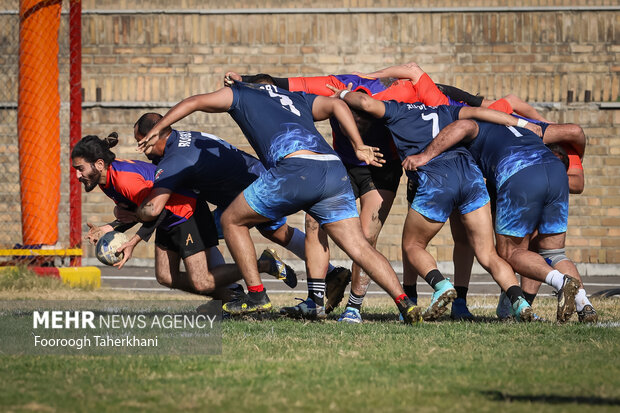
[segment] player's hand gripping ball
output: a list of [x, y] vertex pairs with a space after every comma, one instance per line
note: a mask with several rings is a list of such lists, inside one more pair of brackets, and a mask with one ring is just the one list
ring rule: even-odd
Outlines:
[[129, 240], [128, 238], [124, 233], [116, 231], [111, 231], [104, 234], [98, 241], [96, 245], [96, 256], [100, 262], [106, 265], [112, 265], [122, 260], [123, 258], [123, 253], [116, 255], [116, 250]]

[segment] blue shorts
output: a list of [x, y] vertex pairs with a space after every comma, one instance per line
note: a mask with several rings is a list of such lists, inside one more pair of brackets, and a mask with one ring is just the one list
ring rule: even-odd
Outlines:
[[496, 233], [521, 238], [537, 230], [542, 234], [553, 234], [566, 232], [568, 216], [568, 179], [565, 167], [559, 159], [551, 162], [528, 166], [509, 177], [497, 191], [496, 220]]
[[356, 203], [347, 171], [338, 157], [334, 155], [304, 155], [281, 159], [275, 167], [266, 171], [243, 192], [245, 198], [251, 208], [259, 214], [273, 220], [290, 215], [304, 209], [309, 214], [321, 225], [359, 216], [357, 210]]
[[480, 208], [489, 202], [489, 197], [482, 173], [469, 153], [456, 151], [444, 153], [416, 171], [407, 171], [412, 187], [413, 199], [410, 207], [427, 218], [440, 222], [445, 222], [456, 207], [461, 214], [467, 214]]
[[[260, 230], [274, 231], [283, 226], [287, 222], [286, 217], [284, 217], [279, 219], [270, 221], [256, 225], [256, 228]], [[221, 218], [222, 212], [219, 207], [212, 212], [215, 224], [217, 231], [218, 239], [224, 239], [223, 230], [221, 224]]]

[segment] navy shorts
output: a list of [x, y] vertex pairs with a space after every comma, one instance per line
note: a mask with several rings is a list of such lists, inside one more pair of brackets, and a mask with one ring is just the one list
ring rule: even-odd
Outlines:
[[411, 202], [411, 208], [429, 219], [440, 222], [446, 222], [452, 211], [456, 208], [463, 215], [481, 208], [489, 202], [489, 197], [482, 173], [469, 153], [461, 152], [447, 152], [415, 171], [407, 171], [409, 182], [408, 192], [413, 195]]
[[537, 229], [542, 234], [566, 233], [568, 216], [568, 179], [565, 168], [560, 160], [554, 160], [550, 162], [528, 166], [509, 177], [497, 191], [496, 218], [496, 233], [520, 238], [532, 233]]
[[273, 220], [290, 215], [304, 209], [309, 214], [321, 225], [359, 216], [354, 196], [346, 169], [338, 157], [334, 155], [303, 155], [283, 159], [275, 166], [262, 175], [247, 188], [243, 192], [245, 198], [251, 208], [260, 215]]

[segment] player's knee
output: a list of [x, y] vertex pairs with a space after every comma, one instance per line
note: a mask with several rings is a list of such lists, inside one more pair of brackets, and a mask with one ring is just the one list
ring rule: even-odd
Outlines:
[[543, 257], [549, 266], [554, 267], [560, 262], [566, 260], [570, 260], [565, 254], [565, 248], [558, 249], [539, 249], [538, 253]]
[[211, 273], [208, 273], [206, 276], [189, 278], [190, 284], [193, 289], [197, 292], [204, 294], [211, 294], [215, 289], [215, 285], [213, 277]]
[[165, 286], [169, 288], [172, 288], [172, 277], [170, 273], [166, 271], [162, 271], [161, 269], [156, 269], [156, 279], [159, 284]]

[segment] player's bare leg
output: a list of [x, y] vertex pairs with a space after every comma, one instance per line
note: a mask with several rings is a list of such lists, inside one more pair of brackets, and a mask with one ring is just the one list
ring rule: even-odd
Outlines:
[[326, 317], [325, 304], [325, 279], [328, 269], [330, 254], [327, 235], [320, 227], [317, 221], [310, 215], [306, 213], [305, 222], [306, 238], [305, 236], [306, 271], [307, 277], [308, 295], [307, 299], [295, 305], [280, 308], [280, 314], [296, 318], [315, 319], [323, 319]]
[[439, 317], [446, 310], [446, 306], [456, 298], [456, 292], [449, 280], [445, 279], [437, 267], [436, 261], [426, 249], [429, 242], [439, 231], [443, 227], [444, 223], [428, 219], [410, 207], [407, 216], [405, 220], [402, 243], [403, 249], [403, 254], [414, 269], [435, 291], [431, 299], [431, 304], [424, 312], [423, 316], [425, 320], [433, 320]]
[[457, 297], [452, 304], [451, 317], [456, 320], [467, 320], [475, 318], [467, 307], [467, 294], [471, 276], [475, 253], [468, 240], [467, 233], [461, 219], [461, 215], [456, 211], [451, 214], [449, 222], [452, 236], [454, 242], [453, 253], [454, 275], [454, 286], [457, 292]]
[[255, 248], [251, 238], [249, 230], [252, 226], [269, 221], [269, 219], [255, 212], [248, 204], [241, 192], [222, 214], [221, 222], [226, 244], [246, 283], [248, 290], [248, 295], [231, 302], [224, 304], [223, 309], [232, 314], [241, 314], [260, 311], [266, 311], [271, 309], [271, 304], [261, 281], [257, 264]]
[[342, 250], [369, 275], [369, 277], [388, 293], [395, 301], [405, 319], [406, 322], [416, 322], [419, 318], [419, 310], [406, 296], [393, 269], [386, 258], [368, 243], [362, 232], [361, 225], [358, 218], [350, 218], [323, 225], [323, 228], [327, 233]]
[[[388, 215], [393, 203], [395, 196], [394, 192], [386, 190], [371, 190], [360, 197], [360, 221], [364, 235], [372, 247], [376, 247], [377, 239]], [[352, 267], [351, 293], [345, 311], [338, 321], [355, 322], [361, 322], [361, 314], [360, 316], [361, 305], [370, 283], [370, 279], [355, 262]]]
[[533, 314], [531, 307], [524, 297], [512, 267], [503, 259], [498, 256], [494, 242], [494, 234], [490, 206], [488, 202], [486, 205], [476, 210], [462, 216], [463, 224], [467, 230], [468, 240], [474, 251], [478, 261], [485, 270], [489, 272], [501, 288], [507, 295], [510, 300], [512, 309], [511, 313], [520, 321], [531, 321]]
[[[509, 236], [500, 234], [496, 234], [497, 242], [497, 248], [499, 255], [507, 261], [512, 267], [517, 272], [523, 276], [545, 282], [558, 290], [558, 304], [557, 319], [561, 322], [567, 321], [575, 310], [575, 297], [579, 288], [579, 281], [572, 277], [565, 275], [549, 266], [540, 255], [528, 249], [531, 234], [522, 238]], [[561, 245], [562, 237], [557, 234], [545, 235], [546, 240], [540, 243], [541, 249], [545, 246], [554, 246]]]

